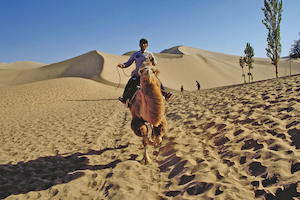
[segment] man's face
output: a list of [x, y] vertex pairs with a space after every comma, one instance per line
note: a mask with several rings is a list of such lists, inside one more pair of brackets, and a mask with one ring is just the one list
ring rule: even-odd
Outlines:
[[148, 44], [144, 42], [142, 42], [141, 44], [140, 42], [140, 47], [142, 52], [144, 52], [148, 46]]

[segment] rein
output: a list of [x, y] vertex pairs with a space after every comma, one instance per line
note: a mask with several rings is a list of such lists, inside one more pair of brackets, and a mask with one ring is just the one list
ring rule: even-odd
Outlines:
[[[115, 90], [119, 88], [121, 81], [121, 77], [120, 73], [118, 69], [118, 66], [116, 66], [116, 69], [118, 73], [119, 77], [119, 83], [116, 89]], [[126, 74], [124, 70], [124, 68], [122, 68], [124, 75], [128, 77], [132, 77], [131, 76]]]

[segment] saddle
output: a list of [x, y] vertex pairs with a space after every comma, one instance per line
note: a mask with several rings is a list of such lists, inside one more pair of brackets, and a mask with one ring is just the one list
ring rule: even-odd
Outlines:
[[133, 95], [126, 99], [125, 105], [129, 108], [130, 108], [136, 96], [137, 92], [140, 88], [140, 86], [137, 86], [137, 87], [134, 93], [133, 94]]

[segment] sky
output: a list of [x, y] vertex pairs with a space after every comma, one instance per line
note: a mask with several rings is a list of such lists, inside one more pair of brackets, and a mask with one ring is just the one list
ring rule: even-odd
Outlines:
[[[121, 55], [130, 51], [139, 50], [139, 40], [146, 37], [149, 42], [148, 50], [155, 53], [180, 45], [197, 48], [210, 51], [242, 56], [248, 42], [254, 49], [255, 57], [267, 58], [265, 49], [267, 45], [267, 30], [262, 23], [264, 16], [262, 9], [264, 5], [263, 0], [148, 0], [130, 0], [124, 1], [118, 0], [24, 0], [0, 0], [0, 63], [4, 62], [9, 63], [20, 61], [33, 61], [47, 64], [59, 62], [81, 55], [94, 50], [111, 54]], [[283, 0], [283, 9], [281, 25], [281, 31], [282, 57], [288, 55], [294, 41], [299, 39], [300, 25], [300, 0]]]

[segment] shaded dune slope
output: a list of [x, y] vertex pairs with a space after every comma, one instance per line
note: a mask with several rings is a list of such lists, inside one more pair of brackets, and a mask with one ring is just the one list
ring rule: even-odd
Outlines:
[[44, 80], [63, 77], [79, 77], [84, 78], [91, 79], [100, 74], [103, 66], [103, 58], [95, 51], [93, 51], [88, 53], [68, 60], [61, 62], [48, 65], [38, 68], [24, 70], [20, 70], [17, 76], [12, 79], [10, 85], [17, 85]]

